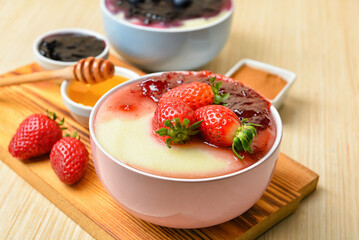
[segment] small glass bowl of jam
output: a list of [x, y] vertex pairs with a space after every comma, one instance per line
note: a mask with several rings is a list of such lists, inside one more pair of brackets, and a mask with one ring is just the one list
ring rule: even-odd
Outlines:
[[88, 128], [89, 117], [92, 110], [97, 101], [107, 92], [114, 87], [122, 83], [135, 78], [139, 77], [139, 75], [131, 70], [121, 67], [115, 67], [115, 73], [113, 77], [103, 82], [95, 84], [86, 84], [81, 82], [75, 81], [63, 81], [61, 85], [61, 94], [64, 104], [69, 111], [71, 115], [78, 123], [84, 127]]
[[50, 70], [62, 68], [76, 64], [80, 59], [92, 56], [98, 58], [108, 59], [110, 44], [106, 38], [96, 32], [85, 29], [75, 28], [67, 28], [65, 29], [60, 29], [48, 32], [38, 37], [33, 44], [33, 50], [36, 60], [42, 68]]

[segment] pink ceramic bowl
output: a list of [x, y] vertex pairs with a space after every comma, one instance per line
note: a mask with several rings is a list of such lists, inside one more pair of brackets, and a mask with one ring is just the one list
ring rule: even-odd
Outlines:
[[[94, 128], [94, 119], [104, 100], [124, 85], [137, 81], [144, 80], [148, 75], [127, 82], [116, 87], [104, 95], [96, 104], [91, 114], [89, 124], [92, 154], [96, 171], [101, 182], [106, 189], [118, 203], [122, 207], [136, 217], [152, 223], [168, 227], [181, 228], [197, 228], [208, 227], [228, 221], [242, 214], [255, 204], [263, 194], [272, 177], [275, 165], [280, 153], [280, 144], [282, 136], [282, 122], [276, 109], [272, 105], [271, 110], [276, 126], [276, 138], [273, 146], [267, 154], [261, 160], [247, 168], [237, 172], [221, 176], [201, 179], [183, 179], [164, 177], [146, 173], [131, 167], [112, 157], [101, 147], [96, 138]], [[156, 73], [151, 76], [160, 74]]]

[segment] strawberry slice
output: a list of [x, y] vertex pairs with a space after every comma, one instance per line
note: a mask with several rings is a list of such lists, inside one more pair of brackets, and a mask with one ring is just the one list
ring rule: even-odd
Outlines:
[[229, 93], [221, 93], [220, 90], [222, 82], [215, 83], [215, 76], [210, 78], [211, 85], [201, 82], [193, 82], [188, 84], [184, 84], [174, 88], [167, 92], [161, 97], [160, 102], [166, 99], [172, 99], [176, 98], [180, 99], [186, 103], [194, 110], [206, 105], [215, 104], [220, 104], [224, 101], [229, 98]]
[[235, 155], [241, 160], [244, 158], [237, 152], [243, 151], [247, 151], [252, 153], [251, 146], [251, 142], [256, 138], [257, 134], [255, 126], [260, 126], [260, 125], [247, 122], [247, 118], [240, 121], [237, 115], [233, 111], [228, 108], [224, 106], [218, 105], [210, 105], [199, 108], [195, 111], [195, 115], [196, 121], [203, 121], [199, 128], [200, 131], [203, 138], [210, 143], [220, 147], [231, 147]]

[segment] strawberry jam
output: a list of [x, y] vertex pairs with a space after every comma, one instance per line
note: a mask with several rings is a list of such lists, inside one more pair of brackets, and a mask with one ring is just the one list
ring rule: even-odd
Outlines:
[[127, 19], [137, 19], [141, 25], [150, 26], [161, 26], [165, 27], [174, 26], [180, 26], [182, 21], [192, 19], [203, 18], [207, 19], [219, 15], [222, 11], [231, 9], [232, 5], [230, 0], [203, 0], [199, 1], [193, 0], [106, 0], [106, 5], [110, 12], [114, 14], [123, 13], [126, 20]]
[[[269, 111], [270, 103], [254, 90], [232, 79], [229, 78], [222, 82], [221, 92], [230, 93], [230, 97], [225, 102], [232, 111], [236, 113], [240, 120], [247, 118], [249, 122], [262, 125], [258, 129], [264, 129], [271, 125], [270, 113]], [[158, 102], [161, 96], [166, 92], [173, 88], [185, 83], [198, 82], [202, 82], [210, 84], [210, 77], [212, 76], [210, 72], [204, 71], [193, 74], [184, 75], [176, 72], [166, 73], [159, 76], [152, 77], [145, 80], [139, 84], [142, 90], [143, 95], [152, 99], [153, 101]], [[223, 79], [223, 76], [219, 77]]]

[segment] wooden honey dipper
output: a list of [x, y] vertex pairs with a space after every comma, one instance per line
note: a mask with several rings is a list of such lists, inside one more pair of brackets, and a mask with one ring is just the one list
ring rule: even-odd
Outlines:
[[79, 60], [75, 65], [71, 66], [61, 69], [49, 71], [39, 72], [28, 74], [16, 76], [12, 76], [0, 78], [0, 86], [5, 86], [17, 84], [36, 82], [41, 81], [60, 78], [68, 80], [74, 80], [90, 84], [98, 83], [106, 80], [110, 78], [114, 75], [114, 66], [112, 62], [100, 58], [96, 59], [93, 57], [87, 57], [89, 58]]

